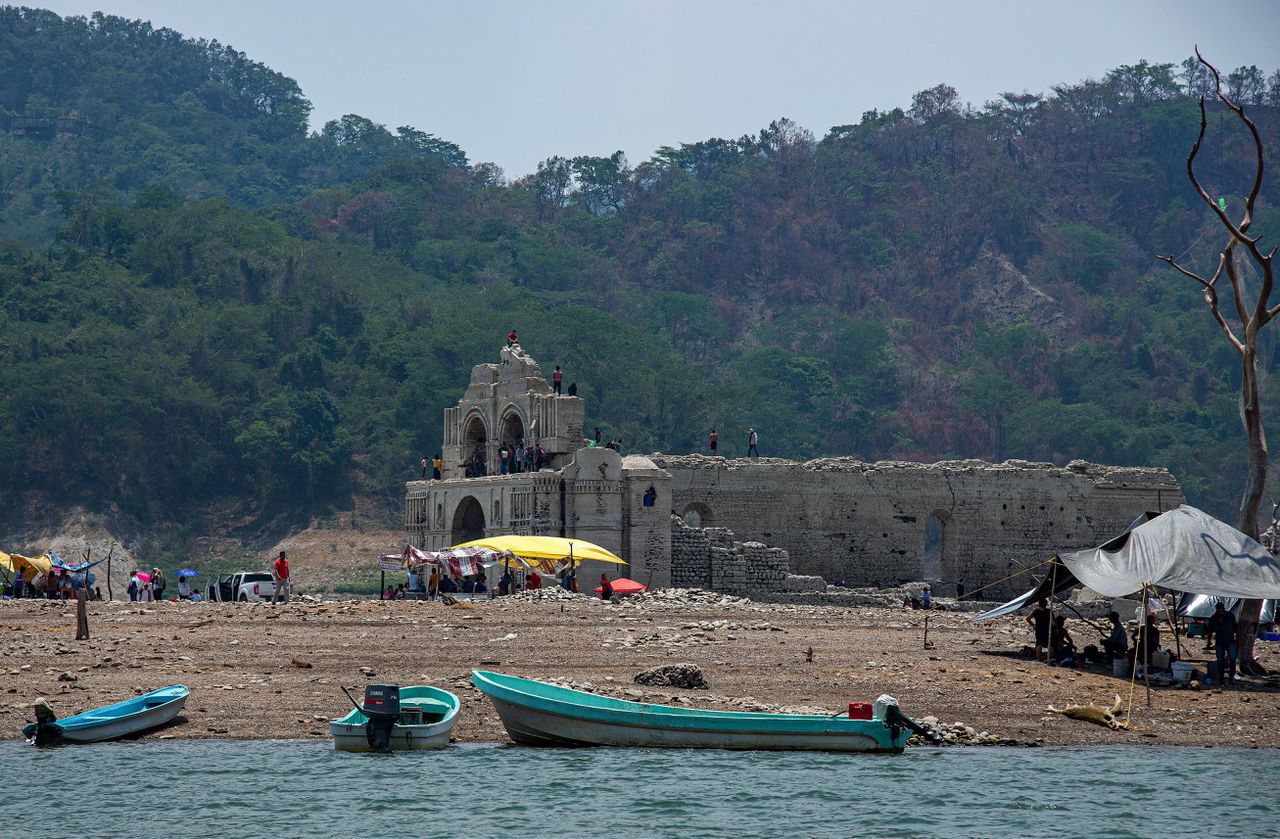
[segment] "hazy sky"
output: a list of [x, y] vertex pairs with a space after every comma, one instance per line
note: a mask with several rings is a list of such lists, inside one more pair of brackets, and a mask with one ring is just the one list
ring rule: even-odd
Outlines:
[[1254, 63], [1269, 73], [1280, 64], [1280, 1], [1262, 0], [997, 2], [924, 0], [889, 2], [775, 2], [558, 0], [546, 2], [411, 2], [407, 0], [211, 0], [133, 0], [49, 2], [23, 1], [67, 15], [105, 11], [227, 43], [296, 80], [314, 105], [313, 128], [346, 113], [358, 113], [393, 128], [406, 123], [458, 143], [474, 162], [495, 161], [513, 178], [531, 171], [546, 156], [625, 152], [632, 163], [643, 161], [659, 146], [753, 133], [775, 118], [787, 116], [821, 136], [830, 126], [857, 121], [865, 110], [910, 105], [911, 94], [945, 80], [967, 101], [979, 105], [1005, 91], [1046, 91], [1051, 84], [1077, 81], [1138, 60], [1178, 62], [1196, 45], [1225, 69]]

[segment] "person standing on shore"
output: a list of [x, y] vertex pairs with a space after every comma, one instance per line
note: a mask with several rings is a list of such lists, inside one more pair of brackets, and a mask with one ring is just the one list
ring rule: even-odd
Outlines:
[[439, 591], [439, 584], [440, 580], [439, 571], [437, 567], [433, 565], [428, 578], [428, 589], [427, 591], [429, 600], [434, 601]]
[[1237, 660], [1237, 632], [1238, 624], [1236, 616], [1231, 612], [1226, 610], [1223, 604], [1220, 602], [1215, 605], [1215, 612], [1208, 622], [1208, 626], [1215, 639], [1216, 651], [1216, 658], [1220, 684], [1234, 683]]
[[709, 447], [712, 455], [716, 455], [718, 447], [718, 434], [715, 428], [712, 428], [709, 435]]
[[290, 571], [285, 551], [281, 550], [273, 565], [273, 574], [275, 585], [271, 603], [275, 604], [281, 600], [287, 604], [290, 597]]
[[1037, 660], [1041, 660], [1049, 644], [1050, 628], [1050, 612], [1047, 599], [1041, 598], [1034, 610], [1026, 618], [1028, 624], [1034, 626], [1035, 640], [1035, 648], [1034, 655]]
[[163, 600], [164, 591], [166, 587], [166, 582], [164, 576], [159, 568], [153, 568], [152, 575], [152, 586], [154, 594], [154, 599], [157, 601]]
[[127, 590], [131, 602], [137, 602], [140, 590], [140, 585], [136, 570], [130, 577]]
[[759, 457], [758, 446], [758, 435], [754, 427], [748, 427], [748, 457]]

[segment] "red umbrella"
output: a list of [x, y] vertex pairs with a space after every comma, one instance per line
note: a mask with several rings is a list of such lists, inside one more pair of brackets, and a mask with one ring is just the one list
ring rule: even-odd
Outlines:
[[146, 583], [150, 583], [152, 578], [150, 574], [143, 572], [138, 572], [136, 575], [140, 582]]
[[[628, 595], [646, 591], [647, 590], [645, 586], [633, 580], [626, 578], [619, 578], [610, 582], [615, 595]], [[601, 593], [603, 588], [601, 585], [595, 588], [595, 593]]]

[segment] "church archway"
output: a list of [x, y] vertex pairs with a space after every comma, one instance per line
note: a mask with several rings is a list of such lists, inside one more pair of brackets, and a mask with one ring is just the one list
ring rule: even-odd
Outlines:
[[687, 503], [679, 514], [687, 526], [698, 528], [708, 527], [712, 525], [712, 513], [709, 507], [700, 501]]
[[451, 533], [451, 546], [481, 538], [485, 535], [485, 518], [482, 504], [473, 496], [466, 496], [454, 511]]
[[461, 456], [464, 464], [472, 464], [473, 470], [477, 475], [487, 475], [487, 469], [483, 468], [486, 455], [486, 443], [488, 439], [487, 427], [483, 417], [477, 413], [473, 413], [465, 420], [463, 428], [463, 443]]
[[524, 440], [526, 436], [525, 424], [518, 410], [512, 408], [504, 415], [500, 425], [499, 443], [517, 444]]

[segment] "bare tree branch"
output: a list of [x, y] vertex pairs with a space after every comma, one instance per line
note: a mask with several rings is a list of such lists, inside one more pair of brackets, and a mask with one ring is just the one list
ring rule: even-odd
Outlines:
[[1203, 288], [1203, 297], [1216, 321], [1234, 348], [1239, 352], [1243, 352], [1244, 345], [1236, 336], [1220, 312], [1218, 296], [1215, 283], [1222, 274], [1224, 262], [1220, 257], [1218, 269], [1210, 280], [1206, 280], [1199, 275], [1183, 267], [1172, 258], [1168, 256], [1158, 256], [1157, 259], [1165, 262], [1176, 270], [1199, 283]]

